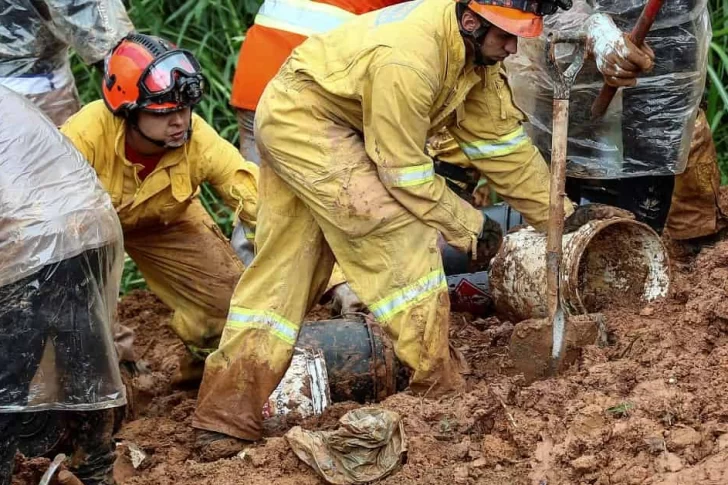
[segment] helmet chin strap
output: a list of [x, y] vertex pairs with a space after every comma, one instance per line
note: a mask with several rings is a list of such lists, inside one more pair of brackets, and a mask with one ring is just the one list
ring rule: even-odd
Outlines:
[[138, 133], [146, 140], [158, 147], [167, 149], [171, 149], [178, 148], [186, 143], [190, 139], [192, 131], [191, 114], [190, 112], [190, 121], [189, 126], [184, 138], [177, 144], [171, 145], [163, 140], [158, 140], [151, 137], [144, 133], [138, 124], [137, 115], [131, 116], [128, 119], [132, 128]]
[[456, 5], [460, 33], [465, 40], [469, 41], [472, 45], [474, 53], [474, 64], [477, 66], [486, 66], [494, 63], [488, 59], [483, 55], [480, 47], [482, 44], [490, 26], [490, 23], [481, 18], [481, 25], [475, 30], [471, 32], [467, 31], [462, 28], [462, 16], [466, 9], [467, 11], [467, 6], [461, 2]]

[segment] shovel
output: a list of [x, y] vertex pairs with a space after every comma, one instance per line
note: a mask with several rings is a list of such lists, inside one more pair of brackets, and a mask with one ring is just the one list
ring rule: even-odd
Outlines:
[[[553, 83], [553, 114], [550, 194], [547, 233], [546, 275], [547, 285], [547, 317], [552, 329], [552, 348], [549, 374], [554, 375], [560, 368], [564, 352], [566, 339], [566, 316], [560, 302], [560, 269], [562, 258], [562, 244], [565, 214], [564, 210], [568, 122], [569, 116], [569, 101], [570, 91], [576, 77], [583, 65], [586, 55], [584, 34], [578, 35], [563, 32], [550, 34], [546, 44], [546, 56]], [[573, 62], [564, 70], [557, 60], [555, 50], [559, 43], [574, 45]]]
[[[509, 346], [509, 357], [515, 372], [523, 375], [527, 383], [546, 376], [556, 374], [561, 368], [567, 350], [597, 343], [603, 323], [603, 316], [593, 314], [573, 316], [568, 316], [562, 307], [560, 293], [560, 270], [562, 259], [562, 243], [565, 214], [564, 207], [565, 193], [566, 157], [570, 90], [578, 73], [583, 65], [586, 54], [584, 35], [561, 32], [550, 34], [546, 44], [547, 64], [553, 80], [553, 119], [549, 217], [547, 230], [546, 279], [546, 318], [535, 318], [518, 323], [515, 327]], [[570, 44], [573, 48], [572, 63], [564, 69], [557, 61], [555, 51], [557, 44]]]

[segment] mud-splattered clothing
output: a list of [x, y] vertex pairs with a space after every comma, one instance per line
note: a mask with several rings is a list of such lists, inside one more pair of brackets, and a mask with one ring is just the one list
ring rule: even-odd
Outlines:
[[548, 167], [520, 127], [521, 115], [511, 102], [511, 96], [499, 66], [476, 70], [467, 58], [452, 0], [428, 0], [408, 2], [364, 15], [331, 33], [312, 37], [297, 48], [264, 93], [256, 114], [256, 134], [261, 157], [260, 204], [256, 242], [258, 253], [236, 288], [219, 349], [208, 357], [193, 426], [251, 440], [261, 437], [261, 408], [281, 378], [291, 358], [302, 319], [324, 289], [335, 260], [339, 263], [349, 284], [391, 336], [399, 358], [415, 371], [410, 384], [412, 390], [433, 396], [458, 387], [463, 383], [450, 360], [448, 345], [449, 298], [437, 240], [438, 230], [450, 244], [464, 251], [473, 251], [483, 221], [482, 215], [452, 192], [434, 171], [432, 159], [425, 153], [426, 138], [446, 126], [455, 138], [455, 147], [440, 154], [448, 161], [479, 169], [500, 193], [532, 223], [543, 228], [548, 212]]
[[192, 352], [203, 355], [215, 348], [224, 324], [231, 294], [243, 270], [243, 266], [219, 228], [202, 206], [197, 196], [203, 182], [209, 183], [226, 205], [233, 210], [252, 236], [256, 215], [258, 166], [244, 160], [236, 148], [223, 139], [201, 117], [192, 114], [192, 137], [183, 147], [166, 152], [153, 170], [141, 181], [137, 175], [141, 165], [133, 165], [125, 155], [126, 122], [108, 111], [102, 100], [88, 105], [64, 124], [61, 130], [86, 157], [111, 197], [124, 230], [125, 250], [135, 261], [153, 292], [176, 312], [171, 326]]

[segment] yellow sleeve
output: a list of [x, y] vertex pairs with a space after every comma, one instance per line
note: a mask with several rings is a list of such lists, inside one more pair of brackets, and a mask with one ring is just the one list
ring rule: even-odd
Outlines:
[[85, 110], [81, 110], [68, 119], [60, 128], [61, 133], [67, 137], [73, 144], [77, 150], [81, 153], [91, 166], [95, 168], [95, 152], [94, 145], [84, 135], [87, 129], [88, 121]]
[[472, 250], [482, 225], [483, 215], [459, 197], [447, 187], [443, 178], [435, 174], [433, 161], [425, 152], [425, 143], [430, 122], [429, 114], [434, 98], [434, 90], [430, 82], [416, 70], [408, 66], [396, 64], [386, 64], [373, 72], [363, 95], [364, 129], [365, 147], [368, 155], [377, 166], [379, 177], [392, 196], [416, 217], [437, 229], [444, 237], [448, 243], [464, 251]]
[[255, 227], [258, 193], [257, 185], [258, 177], [258, 167], [253, 163], [245, 160], [236, 148], [217, 134], [217, 132], [208, 125], [198, 131], [204, 139], [206, 159], [204, 163], [202, 179], [208, 182], [220, 196], [228, 207], [235, 212], [236, 216], [250, 227]]
[[[521, 123], [524, 117], [512, 102], [512, 95], [503, 75], [496, 69], [488, 73], [486, 83], [476, 85], [467, 96], [464, 106], [464, 113], [456, 123], [447, 128], [460, 148], [439, 154], [439, 159], [461, 165], [471, 165], [477, 168], [501, 197], [524, 216], [527, 222], [539, 230], [545, 230], [548, 218], [550, 172], [546, 162], [525, 131]], [[565, 208], [567, 217], [573, 211], [572, 205], [567, 202]]]

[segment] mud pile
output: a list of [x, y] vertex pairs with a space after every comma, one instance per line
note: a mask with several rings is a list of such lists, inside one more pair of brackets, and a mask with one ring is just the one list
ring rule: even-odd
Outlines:
[[[381, 483], [394, 484], [606, 484], [728, 484], [728, 240], [704, 249], [696, 258], [674, 263], [674, 293], [664, 302], [635, 310], [605, 309], [610, 345], [604, 348], [588, 347], [577, 365], [560, 377], [525, 385], [520, 377], [503, 375], [500, 370], [508, 367], [506, 346], [514, 325], [494, 318], [474, 319], [463, 313], [451, 316], [451, 339], [469, 363], [467, 392], [432, 401], [401, 392], [380, 405], [402, 413], [409, 439], [408, 459], [401, 470]], [[171, 312], [147, 293], [138, 292], [122, 300], [120, 313], [125, 323], [137, 330], [136, 351], [149, 363], [152, 373], [134, 379], [136, 418], [126, 423], [117, 437], [120, 445], [115, 477], [123, 485], [259, 484], [304, 485], [321, 483], [315, 474], [296, 458], [282, 437], [271, 437], [235, 458], [206, 463], [194, 448], [190, 423], [195, 404], [195, 389], [175, 389], [169, 381], [184, 350], [167, 327]], [[356, 406], [344, 403], [329, 408], [324, 415], [302, 423], [308, 429], [331, 429], [345, 412]]]

